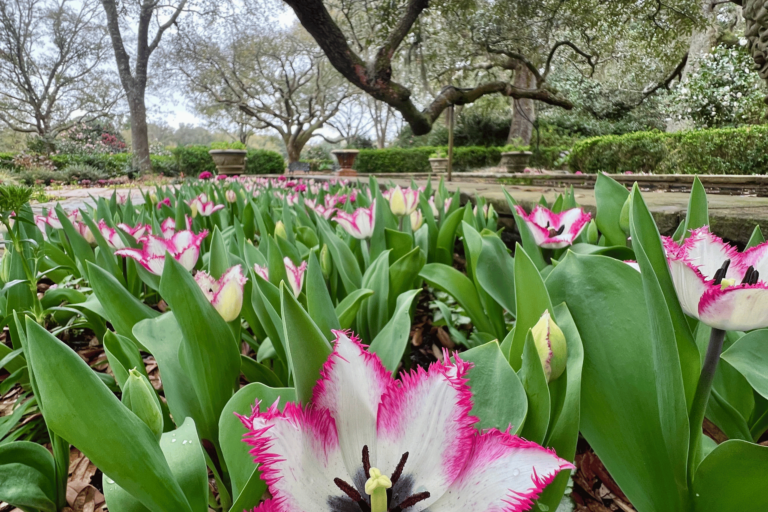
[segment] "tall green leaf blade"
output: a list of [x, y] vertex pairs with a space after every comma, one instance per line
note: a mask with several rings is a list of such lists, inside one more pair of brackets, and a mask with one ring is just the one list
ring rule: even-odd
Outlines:
[[543, 367], [530, 330], [527, 331], [522, 359], [522, 366], [518, 375], [528, 398], [528, 411], [526, 421], [521, 433], [522, 437], [540, 444], [544, 442], [550, 417], [550, 410], [551, 400]]
[[595, 195], [597, 208], [596, 221], [599, 230], [606, 239], [606, 245], [613, 246], [626, 246], [626, 235], [620, 226], [619, 222], [622, 208], [630, 194], [625, 187], [603, 173], [599, 173], [597, 177], [595, 188]]
[[281, 290], [282, 318], [287, 348], [290, 354], [297, 397], [302, 404], [308, 404], [312, 397], [312, 391], [320, 376], [320, 370], [332, 351], [331, 346], [327, 339], [294, 297], [291, 291], [283, 284]]
[[529, 329], [534, 327], [547, 309], [555, 320], [556, 319], [549, 295], [543, 280], [533, 261], [525, 250], [518, 244], [515, 251], [514, 272], [515, 277], [514, 282], [517, 313], [515, 326], [510, 353], [510, 364], [517, 372], [521, 368], [526, 337]]
[[702, 461], [697, 470], [694, 481], [694, 512], [751, 511], [768, 510], [768, 495], [765, 491], [765, 476], [768, 472], [768, 447], [737, 440], [730, 440], [719, 445]]
[[84, 361], [70, 349], [33, 321], [27, 317], [27, 330], [29, 351], [28, 360], [35, 374], [39, 399], [44, 403], [45, 420], [51, 429], [75, 446], [109, 477], [114, 480], [151, 510], [172, 512], [192, 510], [169, 467], [154, 435], [140, 419], [119, 402]]
[[421, 292], [421, 288], [405, 292], [398, 297], [395, 311], [388, 323], [384, 326], [370, 345], [370, 351], [377, 354], [386, 368], [394, 375], [404, 354], [409, 337], [411, 325], [410, 307], [415, 297]]
[[373, 295], [374, 291], [366, 288], [360, 288], [348, 295], [337, 305], [335, 310], [340, 324], [341, 329], [349, 329], [352, 325], [356, 317], [358, 311], [365, 299]]
[[[181, 365], [191, 377], [192, 386], [200, 402], [205, 424], [197, 426], [201, 431], [215, 435], [219, 416], [222, 409], [234, 392], [240, 372], [240, 357], [239, 348], [229, 327], [205, 296], [189, 272], [174, 259], [167, 254], [160, 286], [161, 294], [171, 308], [183, 335], [183, 339], [179, 352], [179, 358]], [[215, 441], [217, 436], [207, 440]]]
[[694, 180], [689, 200], [684, 230], [683, 238], [690, 236], [691, 230], [709, 225], [709, 220], [707, 199], [706, 192], [698, 176], [694, 176]]
[[678, 475], [670, 463], [662, 429], [652, 346], [652, 336], [640, 273], [620, 261], [602, 256], [577, 255], [570, 252], [551, 272], [546, 283], [553, 303], [566, 302], [584, 345], [584, 368], [582, 381], [580, 430], [612, 476], [638, 511], [687, 510], [689, 506], [687, 493], [677, 485]]

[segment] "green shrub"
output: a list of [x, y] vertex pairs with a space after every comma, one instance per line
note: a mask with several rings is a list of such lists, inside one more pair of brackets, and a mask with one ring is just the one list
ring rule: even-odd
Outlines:
[[610, 173], [643, 172], [658, 174], [768, 174], [768, 126], [752, 126], [739, 128], [691, 131], [671, 133], [655, 132], [640, 132], [619, 136], [610, 136], [590, 138], [575, 144], [568, 158], [568, 165], [571, 170], [589, 173], [606, 172]]
[[283, 157], [277, 152], [266, 150], [250, 150], [247, 155], [246, 170], [246, 174], [282, 174], [285, 170], [286, 166]]
[[176, 160], [173, 156], [157, 155], [150, 155], [151, 166], [154, 172], [166, 176], [177, 176], [179, 173], [179, 168]]
[[119, 153], [115, 154], [59, 154], [51, 155], [50, 158], [57, 170], [62, 170], [74, 165], [86, 165], [95, 168], [107, 177], [114, 177], [126, 174], [131, 170], [131, 163], [132, 155], [127, 153]]
[[216, 167], [209, 153], [210, 147], [201, 145], [192, 145], [190, 146], [180, 146], [173, 149], [172, 153], [176, 161], [178, 169], [187, 176], [197, 176], [202, 172], [207, 171], [216, 174]]
[[17, 180], [28, 186], [32, 186], [39, 183], [50, 185], [53, 180], [62, 183], [69, 182], [65, 172], [40, 168], [36, 168], [28, 170], [21, 170], [15, 176]]
[[5, 170], [14, 170], [15, 168], [13, 161], [15, 153], [5, 152], [0, 152], [0, 169]]
[[369, 173], [406, 173], [429, 172], [431, 168], [429, 162], [430, 155], [435, 152], [437, 148], [426, 146], [415, 148], [394, 148], [361, 150], [355, 161], [354, 167], [358, 172]]
[[74, 182], [79, 182], [83, 180], [88, 180], [91, 182], [96, 182], [99, 180], [107, 179], [109, 176], [94, 166], [86, 164], [79, 163], [70, 165], [61, 171], [60, 171], [63, 176], [63, 181]]
[[215, 142], [211, 143], [210, 148], [212, 150], [227, 150], [231, 149], [236, 150], [243, 150], [247, 148], [244, 143], [237, 141], [233, 142]]

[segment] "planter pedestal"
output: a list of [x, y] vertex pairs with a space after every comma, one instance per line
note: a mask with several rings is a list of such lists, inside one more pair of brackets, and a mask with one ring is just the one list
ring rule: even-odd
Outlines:
[[527, 151], [521, 151], [519, 152], [505, 152], [501, 153], [501, 157], [500, 166], [506, 168], [508, 173], [522, 173], [527, 166], [532, 153]]
[[337, 176], [357, 176], [357, 171], [352, 168], [355, 160], [359, 152], [358, 150], [346, 149], [341, 150], [334, 150], [330, 152], [337, 158], [340, 168], [335, 174]]
[[229, 175], [235, 175], [244, 174], [245, 172], [247, 157], [246, 159], [247, 151], [245, 150], [210, 150], [209, 152], [216, 166], [218, 174]]
[[447, 173], [448, 162], [448, 158], [429, 158], [429, 161], [432, 171], [439, 174], [443, 173]]

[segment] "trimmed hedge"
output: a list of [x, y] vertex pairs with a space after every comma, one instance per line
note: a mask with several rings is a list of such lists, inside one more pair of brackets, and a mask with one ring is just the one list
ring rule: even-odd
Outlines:
[[[190, 146], [177, 147], [172, 150], [178, 169], [188, 176], [196, 176], [205, 171], [216, 174], [216, 167], [209, 153], [210, 146], [194, 145]], [[282, 174], [285, 170], [285, 163], [283, 157], [277, 152], [265, 150], [249, 150], [247, 154], [246, 169], [246, 174]]]
[[[439, 150], [447, 152], [447, 148], [425, 146], [413, 148], [394, 148], [361, 150], [355, 162], [354, 166], [357, 171], [365, 173], [414, 173], [431, 171], [429, 156]], [[498, 166], [501, 158], [501, 153], [508, 149], [501, 147], [490, 147], [468, 146], [468, 147], [454, 147], [454, 156], [453, 169], [457, 172], [464, 172], [476, 169]], [[530, 166], [551, 169], [555, 168], [563, 153], [570, 148], [534, 148]]]
[[672, 133], [656, 132], [639, 132], [618, 136], [607, 136], [590, 138], [576, 143], [569, 156], [568, 165], [570, 170], [588, 173], [605, 172], [609, 173], [642, 172], [657, 174], [729, 174], [736, 175], [768, 173], [768, 126], [750, 126], [740, 128], [699, 130]]

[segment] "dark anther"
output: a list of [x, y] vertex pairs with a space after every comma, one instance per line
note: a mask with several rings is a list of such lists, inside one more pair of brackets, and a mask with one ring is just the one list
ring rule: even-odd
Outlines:
[[362, 452], [362, 460], [364, 472], [367, 479], [370, 478], [370, 470], [371, 466], [370, 461], [369, 450], [367, 445], [364, 445]]
[[720, 268], [714, 275], [714, 284], [720, 285], [722, 281], [725, 277], [727, 273], [730, 263], [730, 259], [727, 259]]
[[341, 490], [352, 500], [358, 504], [361, 509], [365, 512], [370, 512], [370, 507], [366, 501], [362, 497], [356, 489], [352, 486], [339, 478], [335, 478], [334, 482], [340, 490]]
[[561, 235], [564, 231], [565, 227], [564, 225], [560, 227], [556, 232], [557, 235]]
[[742, 281], [742, 284], [753, 285], [757, 283], [759, 279], [759, 272], [755, 270], [753, 266], [750, 266], [747, 270]]
[[398, 481], [402, 474], [404, 467], [409, 455], [409, 452], [405, 452], [402, 456], [395, 470], [390, 479], [393, 486]]
[[412, 495], [404, 500], [397, 506], [391, 509], [390, 508], [391, 512], [400, 512], [430, 497], [430, 492], [423, 492]]

